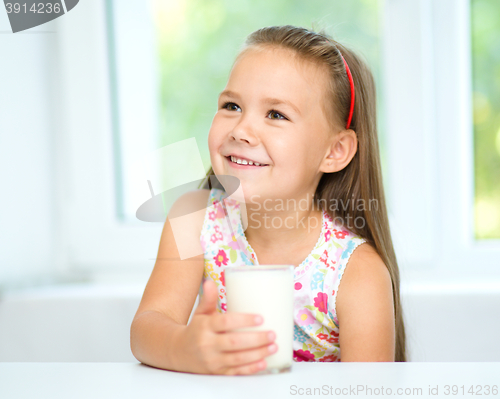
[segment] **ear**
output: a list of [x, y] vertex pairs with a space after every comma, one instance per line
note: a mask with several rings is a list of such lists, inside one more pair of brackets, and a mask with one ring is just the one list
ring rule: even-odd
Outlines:
[[333, 141], [329, 147], [324, 159], [320, 167], [320, 171], [326, 173], [331, 173], [339, 171], [345, 168], [350, 162], [356, 153], [358, 144], [356, 133], [350, 129], [339, 132], [334, 138]]

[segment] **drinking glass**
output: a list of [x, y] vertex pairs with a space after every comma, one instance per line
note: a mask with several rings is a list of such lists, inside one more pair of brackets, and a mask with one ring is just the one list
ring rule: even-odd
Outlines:
[[253, 266], [234, 266], [225, 268], [225, 280], [227, 304], [227, 311], [232, 312], [258, 314], [263, 317], [263, 325], [239, 329], [238, 331], [272, 330], [276, 335], [275, 342], [278, 348], [277, 352], [265, 358], [267, 365], [266, 369], [258, 374], [279, 373], [291, 371], [293, 359], [293, 330], [294, 326], [293, 315], [293, 302], [294, 296], [293, 287], [294, 265], [255, 265]]

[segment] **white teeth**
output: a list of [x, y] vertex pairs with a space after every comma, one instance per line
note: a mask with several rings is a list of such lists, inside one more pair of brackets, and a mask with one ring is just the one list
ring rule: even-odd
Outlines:
[[260, 166], [261, 164], [257, 162], [249, 161], [248, 161], [244, 159], [240, 159], [233, 156], [230, 156], [231, 161], [235, 163], [246, 165], [251, 165]]

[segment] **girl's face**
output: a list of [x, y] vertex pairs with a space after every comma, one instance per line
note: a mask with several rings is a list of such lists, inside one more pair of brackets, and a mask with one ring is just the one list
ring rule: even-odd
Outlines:
[[[327, 74], [315, 64], [297, 60], [291, 50], [279, 48], [271, 49], [249, 49], [235, 63], [226, 86], [218, 99], [218, 110], [214, 117], [208, 139], [212, 166], [216, 175], [229, 175], [237, 177], [241, 182], [246, 202], [261, 202], [266, 199], [300, 199], [308, 194], [311, 200], [322, 174], [321, 169], [329, 152], [332, 135], [322, 104], [325, 98], [324, 89], [327, 85]], [[263, 166], [238, 165], [231, 161], [230, 155], [267, 165]]]

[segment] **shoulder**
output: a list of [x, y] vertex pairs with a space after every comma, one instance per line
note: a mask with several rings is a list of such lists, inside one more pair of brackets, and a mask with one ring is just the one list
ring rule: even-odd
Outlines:
[[387, 268], [383, 261], [373, 247], [365, 242], [353, 252], [338, 292], [338, 303], [337, 310], [339, 325], [339, 341], [342, 352], [342, 361], [394, 361], [395, 352], [395, 333], [394, 310], [391, 279]]
[[165, 241], [171, 242], [171, 245], [175, 245], [177, 253], [181, 260], [194, 257], [203, 259], [203, 250], [200, 245], [200, 236], [204, 222], [208, 199], [211, 190], [203, 189], [198, 189], [186, 193], [180, 196], [172, 205], [165, 223], [164, 231], [165, 237]]
[[340, 323], [344, 309], [352, 309], [353, 303], [359, 304], [359, 305], [372, 303], [372, 301], [379, 303], [392, 302], [392, 283], [390, 274], [386, 265], [373, 246], [365, 242], [357, 246], [351, 254], [342, 279], [342, 283], [339, 288], [337, 300], [337, 309]]
[[330, 250], [336, 252], [337, 257], [344, 263], [349, 260], [351, 254], [357, 247], [366, 242], [367, 241], [341, 225], [337, 224], [328, 213], [324, 211], [323, 213], [324, 227], [324, 234], [325, 242], [330, 245]]
[[353, 252], [349, 259], [349, 267], [352, 271], [363, 272], [363, 274], [370, 273], [380, 274], [379, 273], [386, 274], [383, 272], [387, 271], [387, 276], [389, 276], [386, 266], [382, 259], [378, 253], [372, 245], [366, 242], [360, 242]]

